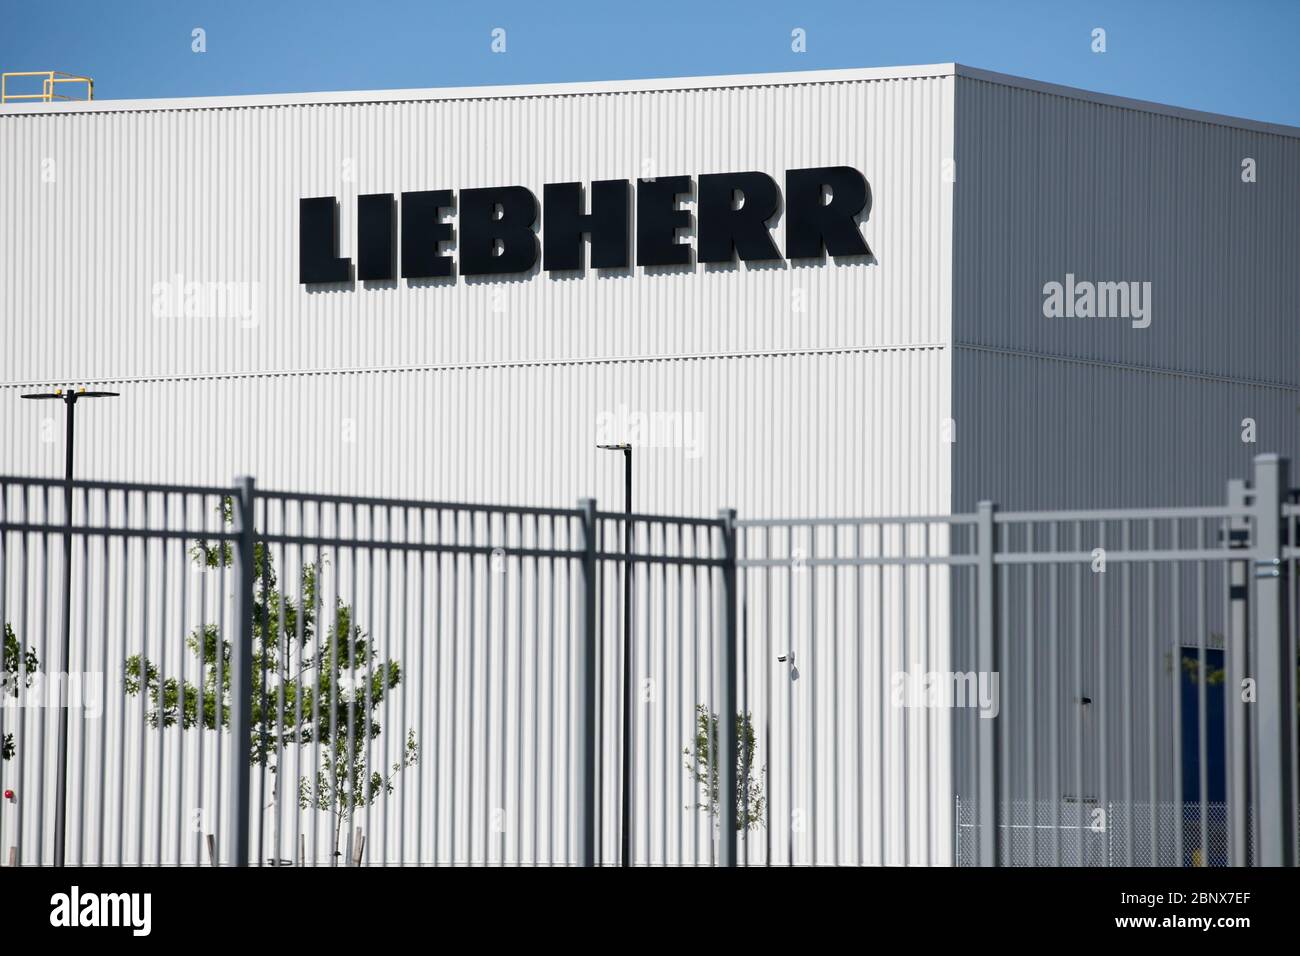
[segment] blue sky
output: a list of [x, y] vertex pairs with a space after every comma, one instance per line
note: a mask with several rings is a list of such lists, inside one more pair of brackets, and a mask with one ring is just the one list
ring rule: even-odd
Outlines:
[[[1128, 0], [1100, 2], [1049, 0], [816, 0], [788, 2], [714, 0], [469, 2], [438, 0], [257, 0], [0, 0], [0, 69], [56, 69], [93, 75], [98, 99], [539, 82], [800, 70], [952, 61], [1079, 87], [1239, 116], [1300, 125], [1300, 3], [1295, 0]], [[1097, 26], [1107, 31], [1107, 53], [1092, 53], [1090, 33]], [[791, 30], [806, 30], [807, 53], [791, 51]], [[206, 30], [207, 52], [192, 52], [191, 30]], [[506, 52], [492, 53], [492, 29], [505, 29]]]

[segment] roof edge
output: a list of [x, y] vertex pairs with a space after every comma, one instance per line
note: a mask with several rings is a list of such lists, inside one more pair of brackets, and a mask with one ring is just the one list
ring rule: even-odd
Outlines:
[[1300, 138], [1300, 127], [1243, 118], [1092, 91], [971, 67], [961, 64], [954, 64], [955, 76], [1036, 92], [1146, 113], [1151, 113], [1187, 120], [1277, 135], [1290, 138]]
[[131, 112], [264, 107], [294, 105], [331, 105], [421, 101], [452, 101], [677, 91], [821, 84], [953, 76], [957, 66], [952, 63], [767, 73], [507, 85], [495, 85], [387, 90], [338, 91], [175, 98], [18, 103], [0, 106], [0, 115], [47, 113]]
[[991, 71], [956, 63], [932, 64], [765, 73], [529, 84], [263, 94], [180, 98], [134, 99], [8, 104], [0, 106], [0, 117], [11, 115], [202, 110], [315, 105], [350, 105], [423, 101], [427, 102], [600, 95], [826, 84], [906, 79], [958, 77], [1109, 106], [1292, 138], [1300, 138], [1300, 127], [1237, 117], [1114, 95]]

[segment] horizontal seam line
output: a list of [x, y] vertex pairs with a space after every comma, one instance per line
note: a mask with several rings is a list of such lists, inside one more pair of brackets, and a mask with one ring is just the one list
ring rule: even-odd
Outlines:
[[73, 380], [36, 380], [2, 384], [0, 388], [52, 387], [97, 384], [143, 384], [194, 381], [215, 381], [266, 378], [282, 378], [425, 372], [448, 372], [576, 366], [731, 360], [757, 358], [861, 354], [943, 350], [949, 347], [946, 343], [911, 343], [891, 345], [754, 351], [745, 352], [577, 358], [404, 366], [354, 367], [331, 369], [299, 369], [137, 377], [129, 378], [95, 377]]
[[964, 342], [954, 342], [951, 348], [994, 353], [1026, 358], [1152, 374], [1189, 378], [1199, 380], [1300, 392], [1300, 385], [1281, 382], [1253, 379], [1218, 373], [1202, 372], [1173, 368], [1112, 361], [1104, 359], [1080, 357]]

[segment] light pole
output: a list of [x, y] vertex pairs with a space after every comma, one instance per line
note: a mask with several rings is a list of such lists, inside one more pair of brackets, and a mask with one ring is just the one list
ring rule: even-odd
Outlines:
[[602, 450], [623, 452], [624, 461], [625, 495], [624, 545], [623, 662], [621, 837], [621, 849], [620, 866], [632, 866], [631, 837], [631, 763], [632, 667], [631, 612], [632, 578], [632, 445], [625, 444], [597, 445]]
[[116, 397], [119, 393], [102, 391], [59, 389], [51, 393], [34, 393], [20, 396], [30, 400], [60, 400], [64, 402], [66, 411], [64, 508], [65, 528], [63, 539], [63, 552], [64, 558], [62, 650], [61, 664], [64, 672], [63, 697], [59, 720], [59, 749], [57, 767], [55, 829], [54, 834], [54, 865], [61, 867], [65, 862], [66, 813], [67, 805], [68, 735], [70, 640], [72, 533], [72, 496], [75, 405], [81, 399]]

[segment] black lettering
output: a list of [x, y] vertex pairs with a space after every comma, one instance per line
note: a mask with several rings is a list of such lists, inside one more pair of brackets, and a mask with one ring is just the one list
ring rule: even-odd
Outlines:
[[582, 191], [580, 183], [545, 184], [543, 192], [543, 268], [549, 271], [582, 269], [582, 240], [584, 233], [591, 237], [590, 263], [592, 268], [620, 268], [628, 265], [629, 185], [627, 180], [594, 181], [590, 186], [591, 213], [582, 214]]
[[651, 180], [639, 179], [637, 189], [637, 264], [643, 266], [686, 264], [691, 262], [690, 244], [676, 242], [676, 230], [690, 226], [690, 213], [677, 208], [677, 196], [690, 193], [691, 181], [689, 176], [673, 176]]
[[299, 240], [300, 262], [300, 284], [349, 281], [351, 273], [351, 259], [337, 256], [337, 203], [335, 197], [300, 198], [300, 233]]
[[452, 207], [453, 193], [449, 190], [402, 192], [401, 231], [402, 278], [434, 278], [452, 276], [452, 256], [439, 254], [439, 243], [453, 240], [453, 230], [450, 223], [439, 221], [440, 210]]
[[369, 194], [357, 196], [357, 276], [359, 280], [389, 280], [394, 278], [394, 251], [393, 247], [394, 203], [392, 194]]
[[[855, 219], [865, 208], [868, 212], [871, 198], [869, 185], [861, 172], [846, 166], [786, 170], [786, 255], [790, 258], [820, 258], [823, 248], [832, 256], [870, 255], [871, 251], [862, 236]], [[822, 203], [822, 187], [829, 187], [832, 193], [830, 203]]]
[[[538, 259], [538, 239], [533, 229], [538, 213], [538, 203], [533, 193], [521, 185], [462, 190], [460, 194], [460, 226], [459, 253], [460, 271], [466, 275], [518, 273], [530, 270]], [[495, 253], [498, 242], [501, 246], [500, 254]]]
[[[739, 172], [735, 173], [700, 175], [698, 192], [698, 232], [697, 255], [700, 262], [731, 262], [737, 252], [742, 260], [768, 260], [782, 258], [765, 223], [777, 212], [780, 199], [777, 183], [769, 176], [760, 172]], [[732, 207], [734, 191], [742, 192], [742, 205], [737, 209]]]

